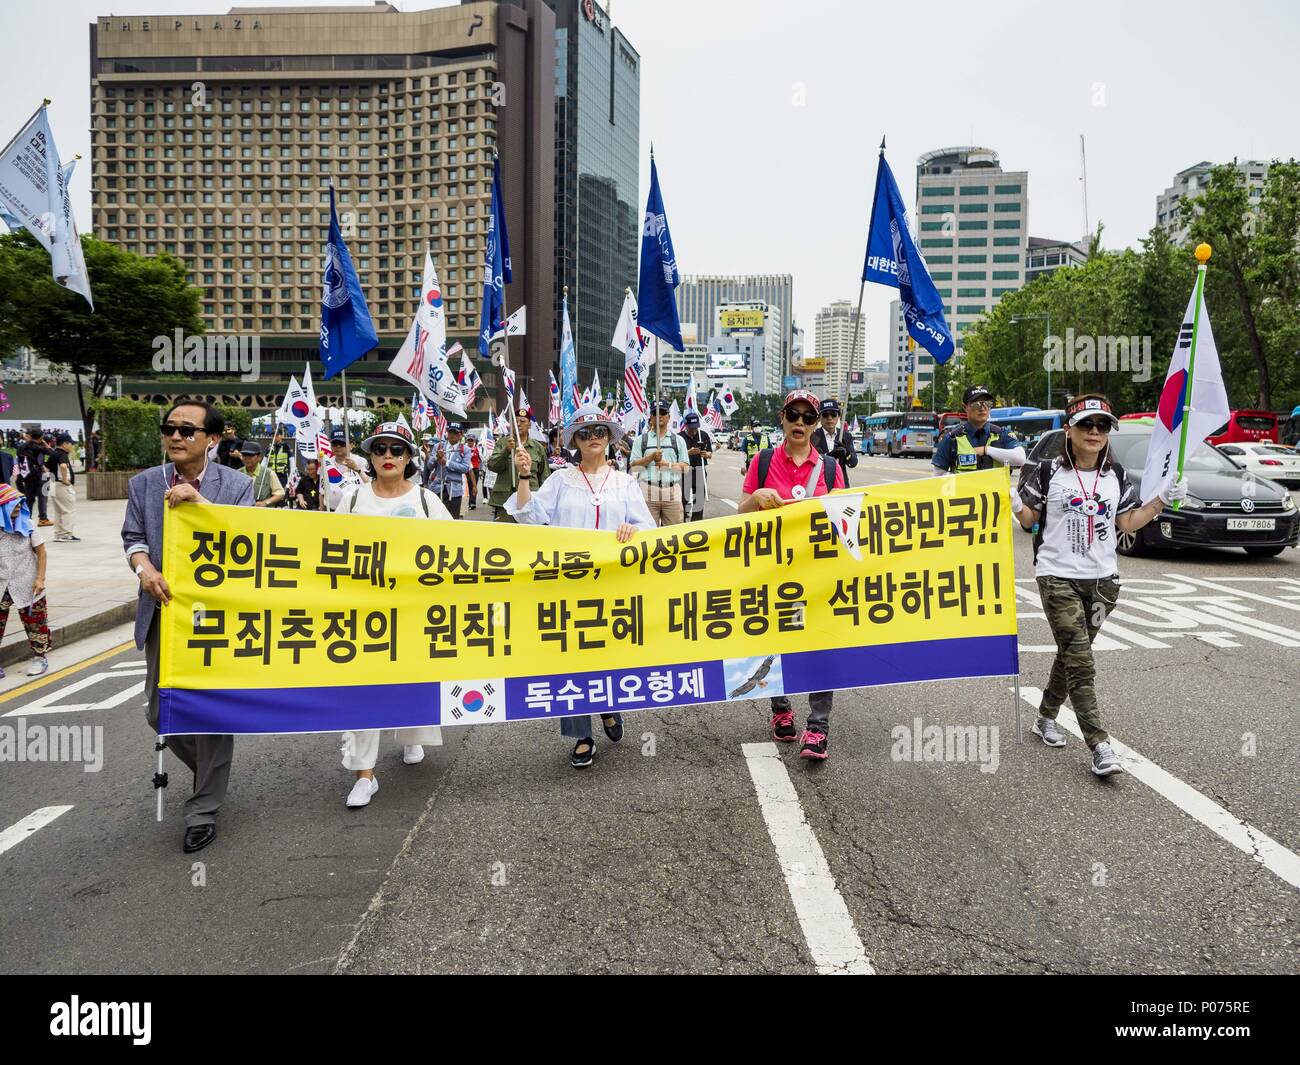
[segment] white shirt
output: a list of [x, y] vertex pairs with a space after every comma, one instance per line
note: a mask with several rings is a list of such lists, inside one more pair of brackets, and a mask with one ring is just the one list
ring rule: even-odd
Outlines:
[[337, 486], [329, 483], [327, 472], [323, 467], [328, 464], [324, 463], [319, 466], [321, 479], [326, 491], [326, 508], [333, 511], [339, 510], [341, 501], [358, 485], [368, 482], [369, 478], [366, 472], [366, 462], [355, 454], [349, 454], [345, 460], [333, 460], [333, 464], [343, 473], [343, 481]]
[[1113, 467], [1101, 474], [1096, 470], [1077, 470], [1058, 459], [1054, 460], [1045, 500], [1035, 473], [1037, 465], [1027, 466], [1019, 490], [1025, 504], [1038, 512], [1042, 535], [1035, 566], [1036, 576], [1054, 576], [1069, 579], [1096, 579], [1113, 577], [1117, 574], [1115, 520], [1117, 516], [1140, 505], [1136, 491], [1126, 478], [1121, 481]]
[[522, 524], [541, 524], [574, 528], [615, 530], [624, 522], [640, 530], [654, 529], [658, 526], [651, 516], [638, 483], [632, 476], [607, 466], [597, 474], [584, 477], [583, 471], [576, 466], [553, 471], [532, 495], [526, 507], [519, 507], [517, 491], [504, 504], [507, 512]]
[[[454, 520], [445, 506], [437, 496], [413, 482], [407, 482], [409, 490], [401, 496], [390, 498], [376, 496], [372, 482], [357, 487], [344, 496], [338, 508], [338, 512], [387, 517], [425, 517], [425, 512], [416, 493], [423, 492], [428, 506], [428, 518], [435, 520]], [[350, 508], [350, 500], [353, 495], [357, 496], [355, 506]]]

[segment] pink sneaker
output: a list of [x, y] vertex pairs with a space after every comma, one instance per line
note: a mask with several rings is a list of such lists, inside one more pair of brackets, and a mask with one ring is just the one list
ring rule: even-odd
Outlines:
[[802, 746], [799, 757], [818, 760], [826, 760], [828, 756], [827, 749], [827, 736], [823, 732], [812, 730], [805, 730], [802, 737]]
[[773, 739], [779, 742], [793, 742], [798, 734], [793, 721], [794, 716], [792, 710], [773, 712], [771, 719], [771, 728]]

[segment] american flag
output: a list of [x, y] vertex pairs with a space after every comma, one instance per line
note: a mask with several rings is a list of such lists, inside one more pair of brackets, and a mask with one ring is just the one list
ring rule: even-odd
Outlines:
[[317, 454], [322, 461], [327, 460], [332, 460], [333, 454], [330, 438], [325, 433], [318, 433], [316, 439]]
[[724, 430], [724, 424], [720, 401], [715, 400], [709, 407], [706, 416], [709, 423], [715, 430], [720, 431]]
[[560, 388], [556, 381], [553, 371], [548, 371], [549, 375], [550, 402], [549, 417], [550, 424], [554, 425], [559, 423], [561, 415]]
[[447, 421], [440, 409], [435, 413], [434, 422], [435, 431], [439, 439], [445, 440], [447, 435]]

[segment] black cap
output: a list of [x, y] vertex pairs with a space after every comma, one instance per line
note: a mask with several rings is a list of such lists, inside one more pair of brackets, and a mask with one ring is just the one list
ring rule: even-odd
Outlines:
[[68, 432], [59, 432], [56, 437], [56, 443], [60, 445], [67, 443], [73, 443], [73, 438]]
[[751, 418], [749, 422], [749, 427], [756, 428], [760, 426], [759, 421], [755, 418]]
[[454, 432], [463, 434], [464, 430], [462, 425], [457, 422], [448, 422], [447, 427], [447, 432], [449, 433]]
[[822, 401], [820, 405], [820, 412], [824, 414], [832, 412], [838, 414], [840, 413], [840, 406], [837, 400], [833, 398], [827, 398]]
[[671, 411], [671, 405], [668, 401], [659, 400], [654, 403], [652, 408], [652, 412], [658, 415], [669, 414]]
[[345, 432], [341, 431], [334, 431], [331, 436], [331, 443], [348, 443], [348, 438]]
[[700, 418], [698, 413], [692, 411], [683, 415], [682, 420], [682, 425], [695, 426], [700, 424]]
[[262, 446], [253, 441], [245, 441], [240, 448], [240, 453], [246, 455], [262, 455], [263, 451]]
[[980, 399], [984, 399], [993, 400], [993, 395], [985, 386], [979, 385], [972, 385], [964, 391], [962, 401], [964, 406]]

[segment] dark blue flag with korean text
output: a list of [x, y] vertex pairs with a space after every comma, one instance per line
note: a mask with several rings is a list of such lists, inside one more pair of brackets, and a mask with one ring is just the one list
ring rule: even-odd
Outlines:
[[932, 355], [937, 363], [945, 363], [955, 350], [952, 334], [946, 322], [942, 299], [931, 278], [923, 257], [913, 241], [906, 208], [891, 171], [882, 151], [879, 162], [862, 280], [898, 288], [909, 335]]
[[651, 181], [644, 220], [637, 299], [638, 309], [638, 326], [668, 343], [678, 352], [684, 348], [674, 290], [681, 282], [659, 185], [655, 160], [651, 157]]
[[504, 328], [505, 313], [504, 306], [505, 272], [501, 239], [501, 222], [504, 213], [500, 201], [498, 184], [494, 178], [490, 209], [487, 222], [488, 227], [485, 253], [484, 280], [478, 347], [480, 355], [485, 358], [490, 357], [490, 341], [493, 335]]
[[378, 347], [378, 339], [357, 274], [342, 236], [335, 207], [334, 188], [330, 187], [330, 224], [324, 271], [319, 353], [327, 379]]

